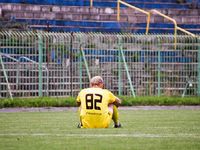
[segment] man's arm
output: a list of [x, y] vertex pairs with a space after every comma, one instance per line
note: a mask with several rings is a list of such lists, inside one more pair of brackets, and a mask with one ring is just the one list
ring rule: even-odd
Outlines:
[[81, 98], [80, 100], [81, 95], [80, 97], [81, 93], [80, 95], [81, 92], [79, 92], [78, 97], [77, 95], [76, 101], [78, 108], [81, 104]]
[[76, 102], [78, 107], [81, 105], [81, 102]]
[[117, 96], [113, 104], [118, 107], [121, 103], [121, 101]]

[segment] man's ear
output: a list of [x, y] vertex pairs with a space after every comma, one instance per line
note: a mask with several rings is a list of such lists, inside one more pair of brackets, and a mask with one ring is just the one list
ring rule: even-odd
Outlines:
[[104, 88], [104, 84], [102, 82], [101, 84], [101, 88]]

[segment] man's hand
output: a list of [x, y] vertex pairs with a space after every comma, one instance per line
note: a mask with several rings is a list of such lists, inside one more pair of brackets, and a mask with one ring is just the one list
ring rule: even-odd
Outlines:
[[117, 96], [116, 99], [114, 103], [113, 104], [118, 107], [121, 103], [121, 101]]

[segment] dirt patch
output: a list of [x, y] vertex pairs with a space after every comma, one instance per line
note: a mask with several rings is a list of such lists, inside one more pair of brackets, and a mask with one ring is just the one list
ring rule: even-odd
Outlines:
[[0, 112], [48, 112], [52, 111], [53, 112], [66, 111], [73, 110], [71, 111], [75, 111], [79, 108], [73, 107], [35, 107], [27, 108], [21, 107], [19, 108], [4, 108], [0, 109]]
[[[69, 111], [77, 111], [78, 109], [78, 107], [44, 107], [34, 108], [36, 107], [32, 108], [25, 108], [21, 107], [23, 108], [2, 108], [1, 107], [0, 112], [52, 112]], [[200, 110], [200, 106], [131, 106], [129, 107], [119, 107], [120, 110]]]
[[119, 109], [126, 110], [200, 110], [200, 105], [198, 106], [136, 106], [126, 107], [122, 107]]

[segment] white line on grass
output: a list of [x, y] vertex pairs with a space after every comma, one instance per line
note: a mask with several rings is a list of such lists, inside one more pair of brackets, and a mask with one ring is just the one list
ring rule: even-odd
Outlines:
[[127, 134], [82, 134], [76, 133], [78, 134], [65, 133], [61, 134], [45, 133], [0, 133], [1, 138], [3, 136], [49, 136], [66, 137], [74, 137], [81, 138], [85, 137], [90, 138], [96, 137], [94, 138], [109, 137], [124, 137], [131, 138], [129, 137], [142, 138], [200, 138], [200, 135], [196, 134], [147, 134], [143, 133]]

